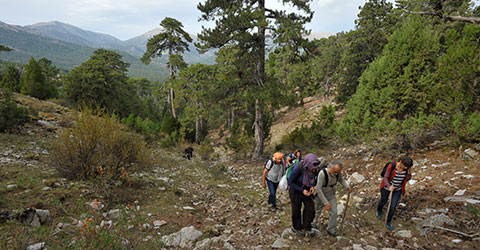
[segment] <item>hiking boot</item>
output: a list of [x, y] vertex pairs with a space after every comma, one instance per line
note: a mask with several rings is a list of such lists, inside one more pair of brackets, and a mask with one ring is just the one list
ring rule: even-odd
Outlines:
[[292, 232], [302, 237], [306, 236], [305, 235], [303, 231], [304, 230], [299, 230], [292, 227], [291, 228]]
[[380, 220], [382, 219], [382, 214], [377, 211], [376, 214], [376, 218]]
[[316, 233], [312, 230], [309, 230], [305, 231], [305, 236], [311, 237], [315, 237], [316, 235]]
[[389, 223], [387, 223], [386, 226], [389, 230], [393, 231], [394, 229], [394, 227]]
[[327, 230], [328, 235], [329, 235], [333, 237], [337, 237], [339, 235], [337, 233], [333, 233]]

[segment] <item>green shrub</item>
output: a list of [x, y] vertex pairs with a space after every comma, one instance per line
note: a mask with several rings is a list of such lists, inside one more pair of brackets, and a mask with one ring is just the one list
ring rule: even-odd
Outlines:
[[214, 149], [210, 142], [210, 140], [206, 139], [205, 140], [201, 142], [201, 145], [198, 151], [198, 153], [204, 161], [205, 160], [209, 160], [212, 153], [214, 153]]
[[51, 156], [52, 164], [62, 176], [75, 179], [85, 179], [89, 180], [98, 179], [107, 184], [111, 184], [128, 177], [129, 173], [137, 170], [148, 165], [150, 155], [149, 150], [143, 140], [139, 135], [126, 131], [125, 127], [112, 117], [107, 115], [101, 111], [94, 111], [85, 109], [78, 113], [74, 120], [75, 127], [71, 128], [66, 128], [61, 131], [58, 138], [51, 143]]
[[27, 108], [17, 107], [17, 105], [12, 99], [12, 92], [8, 89], [3, 89], [2, 93], [3, 97], [0, 103], [0, 132], [4, 132], [8, 130], [24, 124], [30, 121], [29, 112]]
[[180, 127], [180, 123], [174, 118], [172, 114], [168, 113], [167, 113], [161, 123], [161, 131], [167, 134], [171, 134], [174, 132], [179, 131]]
[[160, 133], [160, 126], [158, 123], [151, 121], [148, 117], [144, 119], [143, 119], [139, 116], [135, 117], [132, 113], [128, 117], [121, 119], [122, 123], [136, 132], [142, 134], [145, 138], [148, 141], [152, 141], [155, 139], [157, 139]]
[[175, 131], [170, 134], [166, 134], [160, 141], [160, 146], [164, 148], [167, 148], [172, 147], [176, 145], [180, 142], [180, 136], [178, 132]]
[[227, 148], [234, 151], [234, 155], [238, 157], [239, 158], [246, 158], [249, 153], [253, 151], [252, 150], [254, 146], [254, 138], [248, 135], [244, 135], [240, 133], [238, 134], [234, 134], [234, 135], [227, 138], [226, 139], [226, 144]]
[[454, 114], [452, 118], [452, 126], [454, 131], [459, 138], [465, 141], [470, 142], [476, 142], [480, 141], [480, 111], [476, 111], [466, 116], [461, 113]]

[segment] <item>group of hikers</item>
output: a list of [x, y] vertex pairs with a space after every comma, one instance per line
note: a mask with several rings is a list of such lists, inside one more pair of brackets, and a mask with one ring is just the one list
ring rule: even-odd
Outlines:
[[[315, 232], [311, 228], [318, 229], [319, 217], [324, 208], [329, 211], [329, 217], [327, 229], [327, 234], [337, 238], [337, 215], [336, 186], [338, 182], [350, 194], [353, 190], [345, 180], [342, 175], [343, 164], [337, 159], [329, 163], [324, 159], [318, 157], [314, 154], [307, 154], [303, 159], [301, 151], [297, 149], [293, 154], [288, 154], [285, 160], [282, 153], [278, 152], [274, 153], [272, 158], [266, 161], [262, 177], [262, 187], [269, 189], [268, 203], [273, 212], [277, 210], [276, 194], [279, 184], [286, 179], [291, 205], [292, 232], [302, 236], [314, 236]], [[411, 176], [412, 159], [407, 156], [400, 156], [396, 162], [389, 162], [385, 165], [381, 174], [383, 178], [379, 186], [381, 197], [377, 205], [376, 217], [381, 220], [384, 206], [388, 203], [388, 214], [386, 220], [386, 227], [390, 230], [394, 230], [391, 222], [401, 195], [405, 195], [405, 187]]]

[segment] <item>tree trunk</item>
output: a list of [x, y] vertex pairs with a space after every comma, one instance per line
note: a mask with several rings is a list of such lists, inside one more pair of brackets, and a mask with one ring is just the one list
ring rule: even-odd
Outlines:
[[[255, 119], [254, 128], [255, 146], [253, 154], [253, 159], [258, 159], [263, 155], [264, 145], [264, 103], [258, 98], [256, 98], [255, 103]], [[263, 86], [265, 82], [265, 40], [266, 20], [263, 20], [259, 23], [264, 23], [260, 26], [258, 26], [258, 34], [259, 38], [258, 45], [258, 55], [256, 69], [256, 73], [255, 77], [258, 85]], [[264, 18], [266, 18], [265, 13], [265, 0], [258, 0], [258, 7]]]
[[[196, 114], [195, 129], [195, 142], [198, 144], [200, 144], [200, 133], [201, 128], [200, 119], [198, 114]], [[199, 105], [197, 100], [196, 107], [198, 113]]]
[[[171, 80], [170, 83], [171, 84], [170, 89], [170, 100], [172, 112], [172, 114], [175, 120], [177, 119], [177, 118], [174, 101], [174, 97], [173, 82], [175, 75], [172, 64], [169, 62], [170, 80]], [[172, 53], [171, 48], [169, 51], [169, 59]]]
[[230, 124], [229, 131], [231, 132], [233, 128], [235, 120], [235, 111], [233, 108], [231, 111], [230, 120]]

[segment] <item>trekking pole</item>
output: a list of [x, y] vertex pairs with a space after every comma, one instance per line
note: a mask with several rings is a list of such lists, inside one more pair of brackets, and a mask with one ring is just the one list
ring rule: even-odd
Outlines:
[[387, 223], [388, 215], [390, 210], [392, 197], [393, 193], [393, 191], [390, 191], [390, 192], [388, 200], [388, 207], [386, 216], [385, 221], [385, 226]]
[[343, 232], [343, 227], [346, 215], [346, 210], [347, 212], [350, 196], [350, 192], [348, 192], [347, 195], [347, 199], [343, 215], [341, 224], [340, 229], [341, 232]]

